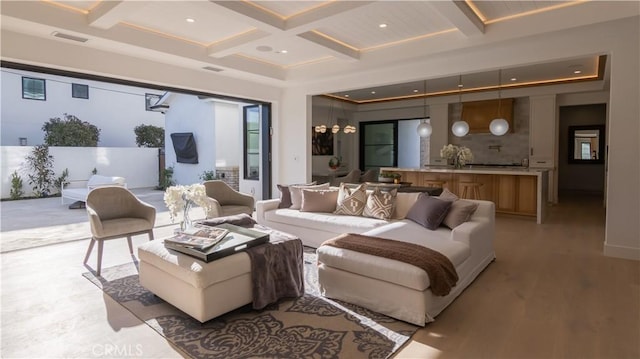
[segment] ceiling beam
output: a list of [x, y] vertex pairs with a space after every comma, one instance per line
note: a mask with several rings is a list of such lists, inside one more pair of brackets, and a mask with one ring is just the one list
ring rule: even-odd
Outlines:
[[309, 31], [297, 35], [297, 36], [313, 43], [317, 45], [321, 46], [330, 51], [332, 55], [338, 58], [350, 61], [355, 61], [359, 60], [360, 56], [360, 52], [357, 50], [334, 41], [314, 31]]
[[147, 5], [143, 2], [129, 1], [102, 1], [93, 9], [87, 14], [87, 19], [90, 26], [96, 27], [102, 29], [109, 29], [121, 22], [126, 20], [126, 16], [131, 14], [141, 9]]
[[245, 18], [245, 22], [250, 23], [250, 25], [254, 26], [263, 30], [273, 32], [285, 30], [286, 24], [285, 20], [274, 14], [266, 12], [255, 6], [254, 6], [247, 2], [243, 1], [224, 1], [210, 0], [210, 2], [241, 15]]
[[437, 1], [429, 2], [430, 6], [448, 20], [463, 34], [468, 37], [484, 34], [485, 30], [485, 25], [464, 1], [451, 0], [449, 1]]

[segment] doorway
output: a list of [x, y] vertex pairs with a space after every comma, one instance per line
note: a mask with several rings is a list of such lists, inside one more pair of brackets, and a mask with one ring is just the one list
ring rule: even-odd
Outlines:
[[606, 126], [606, 104], [589, 104], [591, 105], [561, 106], [559, 110], [559, 125], [558, 180], [558, 194], [559, 198], [571, 196], [597, 196], [604, 199], [605, 188], [606, 140], [605, 130]]

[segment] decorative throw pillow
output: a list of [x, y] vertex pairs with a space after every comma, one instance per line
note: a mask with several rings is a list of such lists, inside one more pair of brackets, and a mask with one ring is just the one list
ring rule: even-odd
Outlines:
[[397, 194], [395, 208], [392, 217], [394, 219], [404, 219], [411, 208], [416, 201], [420, 194], [420, 192], [415, 192], [411, 193], [405, 192], [401, 192]]
[[476, 203], [464, 200], [460, 200], [458, 196], [446, 189], [445, 188], [438, 198], [443, 200], [452, 202], [452, 205], [442, 223], [449, 228], [453, 229], [459, 225], [467, 221], [479, 206], [478, 203]]
[[[292, 204], [291, 199], [290, 186], [295, 186], [293, 185], [282, 185], [278, 184], [277, 187], [280, 191], [280, 202], [278, 206], [278, 208], [287, 208], [291, 207]], [[308, 184], [295, 184], [298, 185], [306, 185], [304, 186], [312, 185], [316, 185], [316, 181], [314, 181]]]
[[435, 197], [432, 197], [427, 194], [422, 193], [407, 214], [406, 218], [415, 222], [430, 230], [434, 230], [438, 228], [446, 216], [448, 211], [451, 206], [452, 202], [441, 200]]
[[302, 189], [302, 202], [300, 210], [302, 212], [321, 212], [332, 213], [335, 211], [336, 207], [339, 189], [318, 190]]
[[442, 223], [449, 228], [453, 229], [459, 225], [469, 220], [472, 215], [476, 210], [480, 204], [469, 201], [463, 200], [458, 200], [451, 202], [451, 206], [447, 214]]
[[439, 196], [438, 198], [442, 200], [455, 201], [459, 199], [459, 197], [446, 188], [444, 188], [442, 192]]
[[382, 192], [379, 188], [375, 188], [367, 197], [367, 199], [363, 213], [363, 216], [387, 220], [390, 219], [394, 209], [396, 201], [397, 189], [394, 189], [388, 192]]
[[300, 209], [302, 204], [302, 189], [329, 189], [329, 183], [325, 183], [318, 185], [293, 185], [289, 186], [290, 193], [291, 197], [291, 201], [292, 205], [288, 208], [295, 209]]
[[353, 190], [342, 184], [341, 184], [338, 195], [337, 204], [334, 214], [351, 215], [358, 216], [362, 215], [366, 202], [366, 184], [362, 184]]

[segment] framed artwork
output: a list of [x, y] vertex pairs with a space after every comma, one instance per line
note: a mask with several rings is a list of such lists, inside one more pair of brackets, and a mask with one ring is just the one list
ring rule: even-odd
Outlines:
[[312, 133], [312, 155], [334, 155], [334, 147], [333, 134], [329, 128], [325, 133], [316, 132], [313, 126], [311, 129]]

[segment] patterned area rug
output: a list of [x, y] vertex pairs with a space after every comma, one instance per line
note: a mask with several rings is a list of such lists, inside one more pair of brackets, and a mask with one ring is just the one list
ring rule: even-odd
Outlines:
[[103, 269], [101, 277], [95, 277], [93, 272], [82, 274], [89, 280], [184, 352], [194, 358], [254, 358], [259, 357], [282, 358], [388, 358], [402, 346], [416, 331], [418, 327], [368, 310], [354, 305], [325, 298], [319, 295], [317, 276], [316, 255], [310, 251], [305, 250], [305, 295], [299, 298], [280, 301], [260, 311], [255, 311], [248, 305], [202, 324], [146, 290], [139, 284], [137, 267], [134, 263]]

